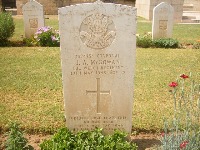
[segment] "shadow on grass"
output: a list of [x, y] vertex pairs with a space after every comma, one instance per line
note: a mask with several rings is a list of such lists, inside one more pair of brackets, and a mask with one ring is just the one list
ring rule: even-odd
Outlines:
[[1, 42], [0, 47], [23, 47], [28, 45], [23, 41], [8, 41], [4, 43], [2, 43]]

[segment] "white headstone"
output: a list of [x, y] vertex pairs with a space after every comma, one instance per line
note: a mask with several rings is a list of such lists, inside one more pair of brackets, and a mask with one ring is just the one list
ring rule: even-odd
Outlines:
[[64, 7], [59, 9], [59, 22], [61, 47], [62, 70], [64, 91], [66, 123], [68, 128], [75, 131], [84, 130], [91, 130], [96, 127], [103, 128], [105, 133], [112, 133], [116, 128], [130, 133], [132, 125], [133, 92], [133, 82], [136, 42], [136, 9], [128, 6], [116, 4], [105, 3], [98, 1], [94, 3], [88, 3]]
[[173, 7], [170, 4], [163, 2], [159, 4], [153, 9], [153, 14], [152, 31], [152, 37], [153, 39], [166, 38], [170, 38], [172, 37], [173, 25], [174, 20], [173, 19], [174, 11]]
[[30, 38], [31, 36], [35, 34], [38, 28], [43, 27], [45, 26], [44, 19], [44, 17], [43, 6], [39, 3], [34, 0], [31, 0], [25, 4], [22, 9], [23, 9], [24, 26], [25, 30], [25, 36], [26, 38]]

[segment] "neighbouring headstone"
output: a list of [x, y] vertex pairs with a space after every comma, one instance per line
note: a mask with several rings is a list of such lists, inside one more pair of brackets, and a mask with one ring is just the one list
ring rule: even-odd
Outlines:
[[[177, 23], [182, 21], [183, 9], [183, 4], [186, 0], [136, 0], [136, 2], [135, 6], [137, 9], [137, 15], [149, 20], [152, 20], [153, 18], [153, 8], [162, 2], [165, 2], [171, 5], [174, 9], [174, 22], [176, 22]], [[190, 1], [192, 0], [187, 0], [189, 1]]]
[[170, 4], [163, 2], [159, 4], [153, 9], [153, 13], [152, 30], [152, 39], [165, 38], [171, 38], [172, 36], [173, 24], [174, 22], [173, 17], [174, 11], [173, 7]]
[[130, 133], [132, 125], [133, 92], [133, 83], [136, 44], [136, 8], [128, 6], [97, 1], [93, 3], [87, 3], [64, 7], [59, 9], [59, 25], [61, 45], [61, 56], [64, 92], [65, 106], [65, 114], [67, 127], [75, 132], [81, 130], [91, 130], [96, 127], [103, 128], [105, 133], [112, 133], [116, 128]]
[[29, 38], [35, 34], [38, 28], [45, 26], [44, 19], [44, 17], [43, 6], [39, 3], [34, 0], [31, 0], [25, 4], [22, 9], [23, 9], [24, 26], [25, 32], [25, 37], [28, 38]]

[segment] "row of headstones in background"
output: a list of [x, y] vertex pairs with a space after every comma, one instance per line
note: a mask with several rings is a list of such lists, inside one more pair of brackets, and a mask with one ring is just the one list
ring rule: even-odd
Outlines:
[[[173, 7], [170, 4], [163, 2], [159, 4], [153, 9], [152, 34], [152, 38], [155, 39], [167, 37], [169, 38], [172, 37], [173, 23], [173, 19], [174, 11]], [[30, 38], [33, 34], [34, 35], [38, 28], [45, 26], [44, 15], [43, 6], [39, 3], [34, 0], [31, 0], [23, 6], [24, 28], [25, 26], [25, 36], [26, 38]]]
[[41, 4], [34, 0], [31, 0], [25, 4], [22, 9], [23, 11], [24, 27], [25, 32], [25, 36], [26, 38], [30, 38], [32, 36], [36, 33], [37, 29], [45, 26], [44, 15], [43, 6]]
[[154, 7], [153, 12], [152, 30], [152, 39], [167, 38], [171, 38], [172, 36], [173, 26], [173, 22], [174, 8], [169, 4], [165, 2], [163, 2]]

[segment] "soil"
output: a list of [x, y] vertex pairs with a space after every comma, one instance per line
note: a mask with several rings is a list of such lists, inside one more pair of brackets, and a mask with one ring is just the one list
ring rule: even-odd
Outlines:
[[[135, 143], [137, 144], [138, 148], [138, 150], [150, 150], [150, 148], [156, 145], [160, 145], [161, 144], [158, 138], [159, 136], [157, 134], [141, 133], [140, 134], [133, 136], [131, 136], [131, 140]], [[28, 140], [29, 141], [29, 145], [33, 146], [35, 150], [40, 150], [39, 145], [46, 139], [48, 139], [52, 136], [50, 135], [34, 134], [30, 134], [32, 135], [25, 135], [25, 136]], [[3, 146], [6, 139], [6, 136], [2, 134], [0, 134], [0, 150], [4, 150], [6, 148], [4, 147]]]
[[141, 133], [135, 136], [132, 136], [131, 139], [135, 144], [136, 142], [137, 147], [138, 145], [138, 150], [149, 150], [153, 147], [157, 145], [161, 145], [161, 143], [159, 139], [159, 135], [155, 134], [143, 133]]

